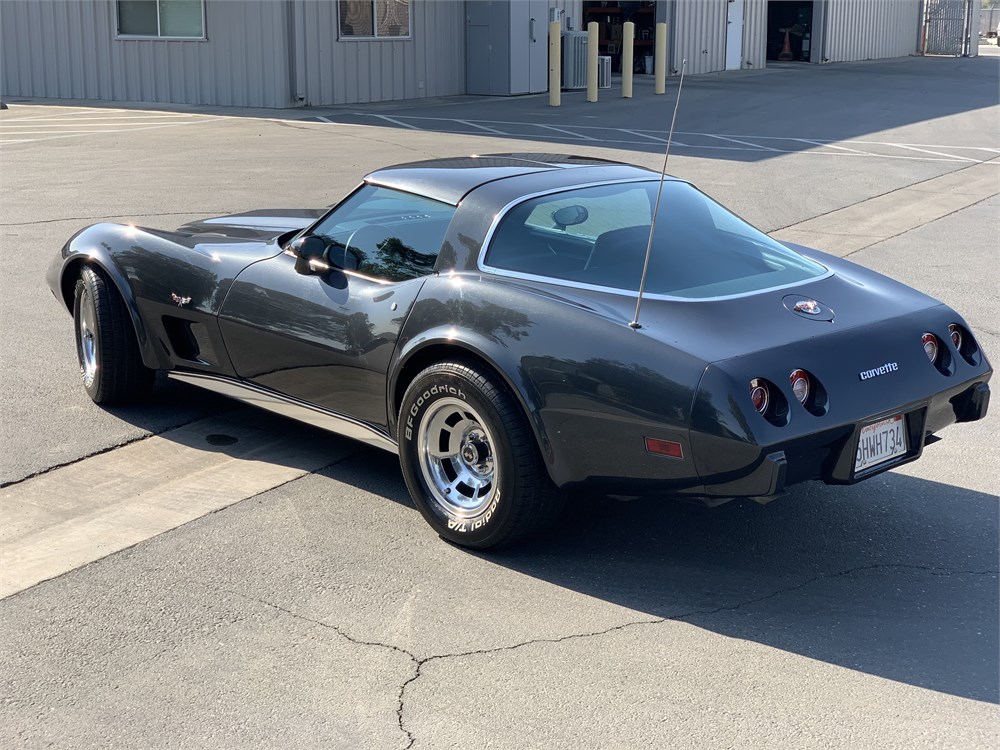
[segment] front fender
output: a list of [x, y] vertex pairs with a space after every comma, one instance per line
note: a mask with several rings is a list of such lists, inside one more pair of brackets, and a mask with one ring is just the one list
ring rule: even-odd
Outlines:
[[135, 292], [126, 271], [118, 261], [112, 240], [117, 231], [126, 228], [113, 224], [98, 224], [86, 227], [72, 236], [52, 261], [46, 273], [46, 281], [57, 300], [72, 314], [76, 279], [84, 266], [97, 266], [114, 285], [124, 301], [133, 325], [144, 364], [153, 369], [163, 369], [171, 366], [165, 353], [157, 348], [142, 318], [137, 304]]
[[102, 268], [118, 289], [130, 312], [144, 363], [155, 370], [181, 367], [233, 376], [234, 372], [218, 326], [218, 312], [236, 276], [247, 266], [280, 253], [281, 249], [275, 242], [224, 237], [207, 238], [126, 225], [104, 223], [90, 226], [76, 234], [64, 247], [51, 270], [49, 283], [65, 302], [71, 303], [74, 279], [81, 264], [92, 263]]

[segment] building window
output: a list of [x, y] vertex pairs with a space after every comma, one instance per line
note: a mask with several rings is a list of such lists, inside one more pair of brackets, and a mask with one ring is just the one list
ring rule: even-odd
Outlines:
[[204, 38], [204, 7], [203, 0], [117, 0], [118, 36], [164, 37], [171, 38]]
[[374, 38], [397, 38], [410, 36], [410, 25], [409, 0], [339, 0], [339, 26], [341, 39]]

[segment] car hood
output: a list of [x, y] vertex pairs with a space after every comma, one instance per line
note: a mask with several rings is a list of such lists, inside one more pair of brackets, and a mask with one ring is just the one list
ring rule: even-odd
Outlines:
[[[325, 213], [328, 209], [262, 209], [233, 215], [204, 219], [184, 225], [171, 234], [194, 238], [195, 243], [213, 242], [217, 238], [268, 242], [287, 232], [302, 229], [308, 226]], [[191, 244], [182, 240], [176, 240], [184, 244]]]

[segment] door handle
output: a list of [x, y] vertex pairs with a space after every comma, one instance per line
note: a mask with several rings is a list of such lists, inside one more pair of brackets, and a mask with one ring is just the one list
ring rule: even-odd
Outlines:
[[529, 24], [529, 35], [531, 43], [536, 41], [535, 36], [535, 19], [530, 17]]

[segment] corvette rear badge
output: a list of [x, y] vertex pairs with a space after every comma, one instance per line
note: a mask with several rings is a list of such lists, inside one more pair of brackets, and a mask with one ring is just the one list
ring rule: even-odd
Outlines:
[[880, 366], [869, 370], [860, 372], [859, 377], [862, 381], [897, 371], [899, 369], [897, 362], [888, 362]]

